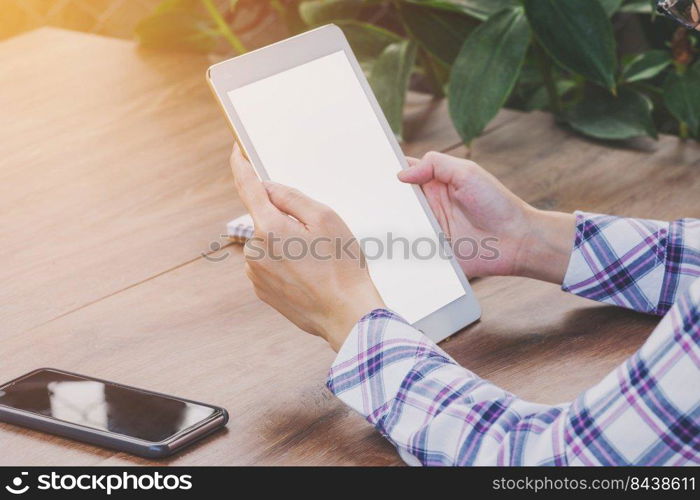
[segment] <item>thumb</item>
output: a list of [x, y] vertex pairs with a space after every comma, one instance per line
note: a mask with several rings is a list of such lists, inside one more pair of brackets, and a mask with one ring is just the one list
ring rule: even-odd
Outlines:
[[303, 224], [307, 224], [314, 220], [320, 211], [326, 208], [326, 206], [307, 196], [297, 189], [284, 185], [269, 181], [265, 181], [264, 184], [267, 190], [270, 201], [281, 211], [293, 217]]
[[422, 162], [418, 162], [411, 165], [409, 168], [399, 171], [398, 177], [401, 182], [412, 184], [425, 184], [434, 178], [433, 170], [433, 166], [430, 164]]
[[467, 168], [465, 161], [451, 156], [437, 153], [430, 153], [425, 156], [413, 166], [399, 172], [398, 177], [402, 182], [421, 185], [429, 182], [432, 180], [436, 180], [442, 183], [455, 185], [464, 180], [467, 175]]

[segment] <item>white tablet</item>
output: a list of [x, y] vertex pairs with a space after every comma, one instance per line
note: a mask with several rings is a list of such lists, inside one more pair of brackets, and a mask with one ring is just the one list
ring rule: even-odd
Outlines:
[[230, 122], [239, 143], [260, 177], [294, 187], [336, 210], [362, 244], [371, 276], [386, 305], [437, 342], [480, 318], [480, 308], [460, 267], [449, 251], [449, 245], [440, 234], [440, 227], [420, 189], [399, 182], [395, 174], [407, 165], [405, 158], [342, 31], [334, 25], [329, 25], [212, 66], [208, 71], [208, 79]]

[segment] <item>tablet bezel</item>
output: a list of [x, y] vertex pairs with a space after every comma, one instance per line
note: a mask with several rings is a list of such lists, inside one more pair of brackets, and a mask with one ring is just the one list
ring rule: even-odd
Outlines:
[[[249, 158], [259, 177], [265, 181], [269, 178], [243, 125], [228, 96], [228, 92], [254, 82], [342, 50], [345, 54], [403, 169], [409, 168], [404, 154], [342, 30], [335, 25], [330, 24], [211, 66], [207, 72], [207, 80], [226, 116], [236, 139], [245, 154]], [[450, 261], [464, 290], [464, 295], [412, 324], [434, 341], [439, 342], [479, 319], [481, 312], [480, 307], [464, 274], [455, 258], [451, 256]], [[440, 234], [441, 228], [420, 187], [412, 187], [436, 234]], [[449, 252], [449, 244], [445, 241], [445, 250]]]

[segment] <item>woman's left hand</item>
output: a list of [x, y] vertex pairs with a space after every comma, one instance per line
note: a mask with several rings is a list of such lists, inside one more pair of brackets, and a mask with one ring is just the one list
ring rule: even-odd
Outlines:
[[271, 182], [260, 182], [250, 163], [244, 158], [237, 143], [230, 159], [238, 192], [255, 223], [255, 235], [245, 246], [246, 272], [253, 285], [257, 296], [277, 310], [304, 331], [324, 338], [337, 352], [354, 325], [362, 316], [374, 309], [385, 307], [367, 271], [360, 247], [347, 226], [333, 210], [292, 188]]

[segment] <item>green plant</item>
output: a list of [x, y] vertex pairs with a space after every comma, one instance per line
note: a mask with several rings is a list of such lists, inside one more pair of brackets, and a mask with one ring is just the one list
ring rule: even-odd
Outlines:
[[448, 96], [451, 119], [465, 143], [473, 141], [503, 106], [524, 110], [548, 110], [555, 114], [560, 122], [586, 136], [607, 140], [621, 140], [644, 135], [654, 137], [661, 132], [700, 139], [700, 63], [695, 63], [698, 35], [655, 15], [651, 0], [292, 0], [250, 1], [165, 0], [154, 14], [142, 22], [136, 31], [143, 45], [184, 47], [211, 52], [222, 38], [238, 53], [247, 50], [231, 26], [236, 13], [246, 8], [263, 8], [286, 23], [290, 34], [333, 21], [344, 30], [365, 71], [395, 133], [402, 134], [402, 111], [407, 89], [413, 84], [439, 97]]

